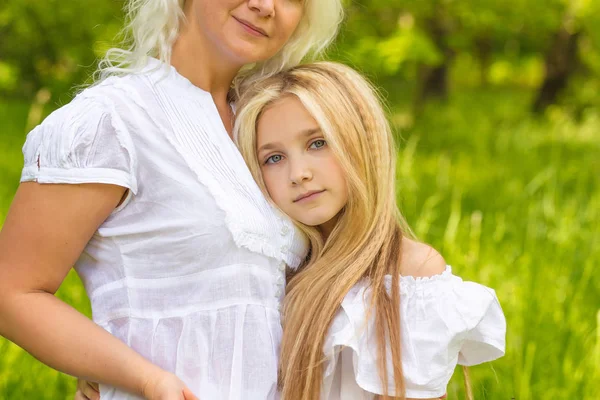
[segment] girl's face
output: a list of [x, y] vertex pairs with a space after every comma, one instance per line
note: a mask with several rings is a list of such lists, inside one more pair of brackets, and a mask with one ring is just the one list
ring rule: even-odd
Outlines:
[[288, 96], [279, 100], [264, 111], [257, 124], [257, 154], [265, 184], [269, 194], [278, 207], [290, 217], [308, 226], [318, 226], [327, 237], [337, 222], [337, 216], [347, 203], [348, 193], [345, 176], [336, 158], [326, 142], [318, 124], [296, 96]]
[[240, 64], [247, 64], [265, 60], [275, 55], [285, 44], [294, 32], [301, 19], [303, 11], [303, 0], [187, 0], [186, 9], [187, 19], [194, 19], [204, 37], [211, 42], [213, 48]]

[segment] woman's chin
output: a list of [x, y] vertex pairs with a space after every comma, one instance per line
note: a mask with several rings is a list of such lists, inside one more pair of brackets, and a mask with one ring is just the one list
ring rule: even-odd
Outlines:
[[257, 43], [253, 40], [247, 40], [243, 38], [230, 39], [228, 44], [229, 52], [238, 63], [243, 65], [252, 64], [264, 61], [270, 58], [277, 53], [268, 48], [263, 44]]

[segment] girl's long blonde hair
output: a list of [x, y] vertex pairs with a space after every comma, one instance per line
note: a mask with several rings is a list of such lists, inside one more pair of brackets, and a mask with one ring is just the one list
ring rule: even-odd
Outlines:
[[[289, 280], [284, 307], [284, 332], [281, 351], [280, 380], [283, 398], [287, 400], [313, 400], [319, 398], [323, 376], [323, 344], [330, 325], [348, 291], [360, 281], [367, 278], [372, 288], [373, 295], [369, 310], [374, 313], [378, 346], [378, 363], [383, 386], [386, 392], [382, 398], [388, 398], [387, 348], [391, 349], [394, 397], [405, 398], [405, 388], [401, 359], [399, 291], [401, 240], [409, 231], [396, 205], [395, 178], [396, 149], [387, 119], [375, 90], [362, 76], [350, 68], [337, 63], [321, 62], [297, 67], [260, 82], [242, 94], [238, 106], [234, 134], [241, 152], [260, 187], [267, 193], [256, 154], [256, 124], [263, 111], [284, 96], [296, 96], [319, 124], [326, 140], [346, 174], [349, 197], [336, 226], [325, 243], [316, 228], [299, 225], [311, 241], [311, 255], [309, 261]], [[386, 291], [385, 274], [392, 274], [391, 291]]]
[[[179, 34], [181, 25], [184, 20], [183, 8], [186, 0], [128, 0], [125, 7], [126, 13], [126, 25], [123, 31], [124, 40], [121, 47], [110, 49], [100, 62], [97, 74], [99, 81], [111, 75], [120, 75], [138, 72], [145, 66], [148, 56], [157, 57], [166, 64], [170, 64], [172, 47]], [[303, 0], [304, 12], [298, 27], [286, 45], [273, 57], [255, 65], [249, 65], [242, 70], [234, 82], [234, 87], [236, 91], [243, 86], [263, 77], [269, 76], [298, 64], [308, 56], [315, 56], [321, 53], [334, 39], [343, 17], [342, 0]]]

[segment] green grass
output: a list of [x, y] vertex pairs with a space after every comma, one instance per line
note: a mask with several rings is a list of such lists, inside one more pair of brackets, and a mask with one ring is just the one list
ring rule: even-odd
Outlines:
[[[419, 237], [439, 249], [456, 273], [496, 289], [508, 321], [507, 355], [498, 361], [471, 368], [476, 399], [505, 400], [570, 399], [595, 400], [600, 392], [600, 275], [595, 269], [600, 261], [600, 115], [592, 115], [577, 125], [556, 108], [547, 120], [534, 120], [526, 111], [530, 95], [516, 90], [465, 91], [454, 95], [449, 104], [430, 104], [412, 127], [401, 106], [393, 107], [402, 139], [398, 167], [399, 196], [404, 214]], [[0, 399], [72, 399], [74, 380], [45, 367], [15, 346], [0, 339]], [[15, 189], [22, 164], [20, 149], [23, 140], [27, 104], [0, 104], [0, 120], [10, 122], [0, 145], [0, 217], [4, 217]], [[89, 306], [77, 277], [72, 273], [59, 292], [60, 296], [89, 315]], [[464, 398], [461, 373], [458, 369], [448, 390], [450, 399]]]
[[[508, 321], [507, 355], [499, 361], [471, 368], [477, 399], [597, 399], [600, 389], [600, 276], [595, 268], [600, 261], [600, 121], [596, 115], [579, 125], [574, 124], [557, 110], [551, 113], [549, 121], [535, 121], [525, 111], [529, 99], [521, 93], [496, 91], [463, 93], [451, 99], [451, 107], [432, 103], [413, 127], [401, 133], [405, 140], [399, 159], [399, 186], [404, 212], [419, 237], [437, 247], [456, 271], [465, 277], [496, 288]], [[449, 398], [463, 398], [461, 373], [456, 372], [449, 390]]]
[[0, 121], [2, 121], [0, 148], [0, 224], [4, 220], [18, 183], [21, 169], [23, 164], [23, 160], [20, 149], [25, 139], [25, 128], [28, 110], [28, 105], [20, 103], [6, 103], [2, 101], [0, 104]]

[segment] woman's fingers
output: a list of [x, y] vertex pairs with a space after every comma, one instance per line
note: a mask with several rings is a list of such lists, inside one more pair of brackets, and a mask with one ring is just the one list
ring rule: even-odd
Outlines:
[[80, 389], [78, 389], [74, 397], [74, 400], [99, 400], [100, 398], [97, 392], [90, 392], [86, 394]]
[[[74, 400], [100, 400], [99, 389], [98, 384], [94, 382], [90, 382], [83, 380], [78, 380], [77, 385], [78, 389], [75, 395]], [[182, 385], [181, 385], [179, 389], [181, 394], [177, 396], [177, 400], [181, 400], [181, 395], [183, 395], [183, 400], [199, 400], [199, 398], [194, 395], [190, 389]], [[174, 393], [172, 393], [166, 397], [159, 397], [162, 399], [170, 399]]]
[[94, 382], [90, 382], [83, 380], [78, 380], [77, 387], [78, 389], [74, 400], [100, 400], [99, 389], [98, 384]]
[[89, 400], [82, 392], [82, 391], [78, 389], [76, 393], [75, 392], [74, 400]]
[[184, 399], [187, 400], [199, 400], [186, 386], [183, 390]]

